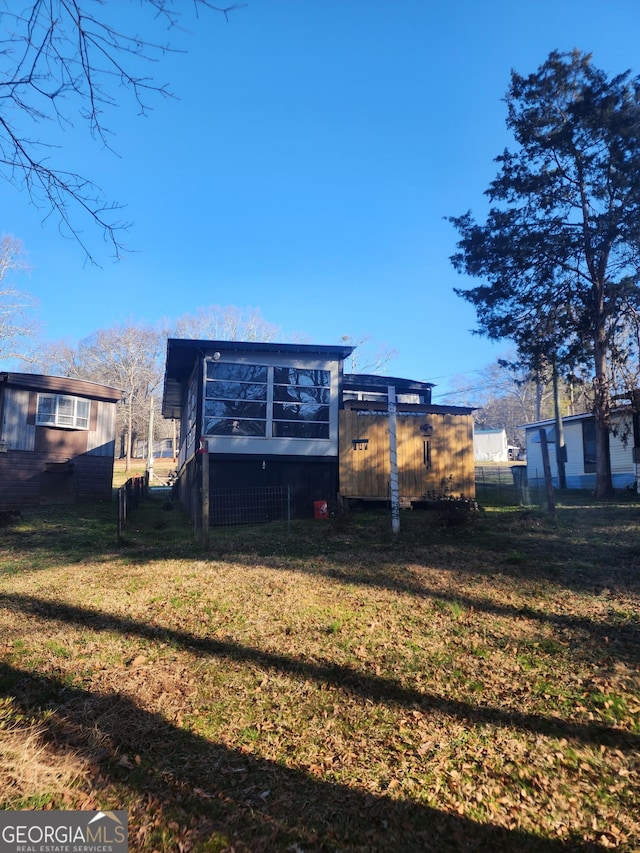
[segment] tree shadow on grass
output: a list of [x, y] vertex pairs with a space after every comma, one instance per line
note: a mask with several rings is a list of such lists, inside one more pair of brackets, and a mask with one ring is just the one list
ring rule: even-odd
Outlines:
[[18, 594], [1, 594], [0, 605], [18, 610], [28, 616], [89, 628], [95, 631], [114, 631], [126, 636], [135, 636], [156, 642], [160, 640], [198, 654], [223, 660], [248, 662], [265, 670], [326, 684], [362, 698], [397, 706], [419, 709], [424, 713], [443, 712], [471, 724], [485, 724], [513, 727], [524, 731], [627, 750], [640, 749], [640, 735], [599, 724], [564, 720], [556, 717], [522, 712], [516, 710], [470, 703], [407, 687], [394, 680], [338, 664], [309, 661], [233, 642], [201, 637], [166, 627], [151, 626], [143, 622], [81, 607]]
[[[584, 645], [604, 649], [608, 657], [636, 665], [638, 661], [638, 650], [640, 642], [640, 619], [628, 617], [625, 621], [612, 619], [597, 619], [566, 613], [540, 609], [529, 604], [518, 606], [495, 601], [490, 598], [471, 595], [455, 589], [454, 582], [449, 590], [438, 587], [432, 587], [420, 579], [418, 569], [381, 562], [371, 566], [316, 560], [312, 561], [292, 561], [283, 565], [287, 570], [305, 575], [316, 575], [341, 584], [374, 588], [456, 604], [472, 612], [485, 613], [510, 619], [519, 618], [536, 621], [543, 625], [553, 626], [557, 631], [582, 634], [580, 640]], [[235, 553], [233, 559], [234, 563], [246, 566], [248, 571], [255, 567], [255, 557]], [[457, 571], [434, 555], [430, 567], [438, 571]], [[282, 568], [282, 561], [267, 559], [260, 564], [267, 567]]]
[[[52, 742], [72, 748], [96, 766], [96, 740], [103, 750], [94, 782], [105, 808], [130, 808], [130, 845], [135, 850], [149, 824], [167, 840], [183, 824], [193, 849], [239, 851], [389, 851], [457, 853], [463, 851], [554, 853], [558, 851], [597, 851], [603, 848], [596, 844], [545, 839], [517, 829], [510, 830], [447, 813], [413, 802], [395, 800], [387, 796], [370, 795], [343, 785], [319, 780], [305, 772], [251, 756], [178, 728], [159, 715], [139, 708], [128, 697], [117, 694], [97, 694], [66, 686], [59, 681], [0, 664], [0, 687], [14, 697], [26, 714], [40, 713]], [[140, 764], [123, 760], [125, 756], [140, 756]]]
[[[616, 622], [541, 610], [531, 606], [519, 606], [499, 603], [487, 598], [429, 587], [392, 552], [376, 552], [376, 560], [364, 565], [365, 552], [346, 555], [321, 548], [314, 558], [291, 559], [292, 545], [285, 538], [253, 553], [234, 547], [235, 538], [229, 539], [217, 554], [214, 546], [206, 555], [194, 543], [162, 545], [162, 533], [155, 533], [156, 545], [150, 546], [97, 548], [89, 533], [73, 532], [52, 523], [52, 529], [30, 534], [9, 535], [6, 544], [38, 556], [33, 568], [47, 568], [88, 560], [99, 562], [114, 559], [129, 559], [134, 563], [147, 564], [155, 559], [223, 559], [231, 554], [234, 562], [253, 569], [257, 556], [265, 567], [282, 568], [305, 575], [314, 574], [338, 583], [371, 587], [459, 604], [468, 609], [509, 618], [525, 618], [548, 624], [561, 631], [582, 632], [585, 643], [595, 643], [606, 649], [609, 657], [635, 664], [638, 658], [638, 646], [640, 639], [640, 620], [631, 618]], [[451, 564], [451, 554], [442, 554], [435, 548], [429, 551], [429, 569], [453, 573], [470, 574], [463, 566]], [[530, 569], [512, 565], [500, 569], [501, 576], [516, 579], [531, 576]], [[421, 556], [410, 551], [405, 554], [408, 562], [416, 564]], [[625, 568], [625, 572], [633, 572], [636, 582], [640, 572], [632, 563]], [[491, 573], [498, 573], [498, 567], [491, 566]], [[327, 546], [326, 536], [321, 545]], [[580, 588], [575, 578], [574, 587]], [[590, 578], [586, 586], [593, 585]]]

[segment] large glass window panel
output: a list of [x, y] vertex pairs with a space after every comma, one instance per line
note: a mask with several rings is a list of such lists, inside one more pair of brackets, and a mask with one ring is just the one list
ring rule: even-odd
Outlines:
[[74, 420], [74, 402], [73, 398], [60, 396], [58, 399], [58, 403], [57, 422], [61, 425], [73, 426]]
[[249, 400], [267, 400], [267, 384], [242, 383], [227, 381], [206, 381], [205, 398], [210, 399]]
[[264, 437], [266, 434], [266, 422], [258, 420], [247, 420], [224, 418], [205, 418], [205, 435], [239, 436]]
[[273, 420], [301, 420], [310, 421], [329, 422], [329, 407], [312, 404], [274, 404], [273, 409]]
[[240, 364], [208, 361], [206, 367], [204, 414], [205, 433], [209, 435], [312, 439], [329, 439], [330, 432], [331, 372], [327, 370], [316, 370], [305, 368]]
[[286, 367], [274, 367], [274, 384], [329, 387], [330, 385], [330, 371], [324, 370], [317, 370]]
[[330, 401], [330, 389], [326, 388], [276, 385], [274, 388], [274, 401], [281, 402], [285, 402], [289, 401], [302, 403], [306, 402], [324, 404], [328, 405]]
[[237, 364], [208, 361], [206, 371], [207, 379], [226, 380], [240, 382], [261, 382], [266, 383], [268, 375], [268, 367], [261, 365]]
[[89, 425], [90, 407], [90, 400], [65, 395], [45, 394], [39, 394], [36, 413], [36, 424], [73, 428], [87, 429]]
[[301, 421], [292, 422], [290, 421], [273, 421], [273, 433], [274, 437], [286, 437], [312, 439], [329, 439], [329, 424]]
[[204, 406], [205, 417], [222, 418], [239, 418], [260, 419], [265, 420], [267, 414], [266, 407], [266, 403], [260, 402], [255, 402], [220, 400], [206, 400]]

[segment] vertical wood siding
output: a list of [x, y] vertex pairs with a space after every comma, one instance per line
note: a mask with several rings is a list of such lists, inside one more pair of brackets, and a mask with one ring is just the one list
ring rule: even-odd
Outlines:
[[4, 409], [2, 431], [3, 440], [7, 442], [8, 447], [12, 449], [30, 451], [35, 448], [35, 426], [28, 423], [30, 392], [26, 390], [16, 389], [5, 389]]
[[[475, 493], [475, 471], [473, 447], [472, 415], [430, 413], [420, 416], [399, 414], [397, 418], [397, 441], [400, 497], [403, 501], [434, 498], [445, 492], [454, 496], [474, 497]], [[384, 499], [388, 498], [389, 478], [389, 444], [388, 417], [384, 415], [360, 414], [356, 411], [347, 409], [340, 412], [340, 493], [342, 497]], [[427, 435], [421, 429], [427, 419], [433, 431]], [[366, 450], [362, 444], [353, 445], [353, 440], [367, 438]]]
[[[113, 403], [101, 401], [92, 401], [92, 414], [94, 409], [98, 412], [95, 418], [95, 429], [89, 431], [87, 443], [87, 454], [94, 456], [109, 456], [113, 458], [115, 450], [115, 442], [116, 408]], [[90, 423], [94, 425], [93, 416]]]

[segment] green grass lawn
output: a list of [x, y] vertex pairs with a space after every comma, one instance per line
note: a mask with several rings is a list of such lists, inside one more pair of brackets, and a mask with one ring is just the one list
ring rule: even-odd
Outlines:
[[453, 517], [432, 512], [403, 513], [397, 537], [385, 515], [355, 514], [323, 521], [212, 530], [208, 552], [193, 544], [191, 525], [179, 509], [153, 499], [135, 511], [120, 544], [116, 543], [113, 505], [26, 511], [13, 527], [1, 530], [0, 613], [0, 807], [128, 809], [131, 851], [528, 851], [640, 849], [640, 679], [639, 674], [640, 504], [560, 505], [553, 521], [537, 511], [508, 508]]

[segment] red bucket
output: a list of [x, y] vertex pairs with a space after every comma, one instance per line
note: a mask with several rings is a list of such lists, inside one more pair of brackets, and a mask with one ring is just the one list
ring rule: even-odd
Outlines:
[[318, 520], [327, 519], [329, 518], [328, 508], [326, 500], [313, 501], [314, 519]]

